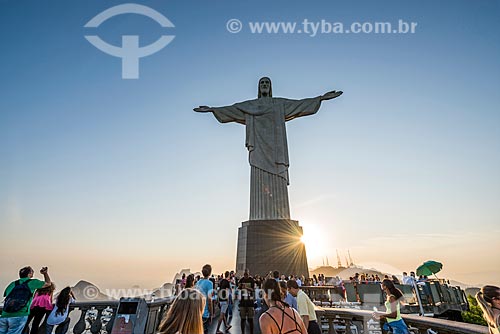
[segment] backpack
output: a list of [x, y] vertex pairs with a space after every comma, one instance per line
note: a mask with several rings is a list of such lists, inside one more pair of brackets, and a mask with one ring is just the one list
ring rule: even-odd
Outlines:
[[5, 299], [4, 304], [3, 311], [8, 313], [12, 313], [20, 311], [27, 306], [32, 296], [32, 292], [28, 286], [29, 279], [21, 284], [19, 279], [17, 280], [14, 287]]

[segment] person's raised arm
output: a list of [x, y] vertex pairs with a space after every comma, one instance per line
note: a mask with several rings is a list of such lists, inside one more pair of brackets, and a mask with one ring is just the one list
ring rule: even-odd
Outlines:
[[45, 284], [41, 287], [44, 288], [50, 286], [52, 284], [48, 273], [48, 267], [42, 267], [40, 271], [40, 272], [44, 277]]

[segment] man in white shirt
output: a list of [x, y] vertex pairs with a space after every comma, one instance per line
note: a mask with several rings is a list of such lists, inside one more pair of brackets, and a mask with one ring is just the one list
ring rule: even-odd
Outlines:
[[297, 304], [298, 312], [303, 320], [304, 324], [307, 329], [308, 334], [321, 334], [321, 330], [318, 324], [315, 310], [315, 306], [305, 292], [299, 289], [298, 283], [294, 280], [288, 280], [287, 283], [287, 288], [289, 293], [297, 299]]
[[413, 285], [414, 281], [414, 278], [412, 276], [408, 276], [406, 272], [403, 272], [402, 284], [403, 283], [405, 285]]

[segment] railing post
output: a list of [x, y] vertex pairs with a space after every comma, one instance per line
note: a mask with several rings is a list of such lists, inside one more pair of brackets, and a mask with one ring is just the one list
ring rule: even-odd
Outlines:
[[346, 334], [353, 334], [351, 328], [351, 320], [350, 318], [346, 318], [345, 321], [346, 330]]
[[83, 307], [80, 307], [81, 314], [80, 317], [78, 321], [73, 328], [73, 333], [76, 334], [82, 334], [86, 329], [85, 317], [86, 317], [87, 308]]
[[329, 334], [337, 334], [337, 333], [334, 326], [334, 322], [332, 317], [327, 317], [328, 323], [328, 328], [329, 326], [328, 333]]
[[102, 327], [102, 322], [101, 318], [102, 316], [103, 308], [99, 308], [98, 310], [97, 308], [97, 315], [95, 320], [92, 324], [90, 328], [90, 332], [93, 334], [97, 334], [101, 331]]
[[106, 325], [105, 329], [107, 333], [111, 333], [113, 326], [117, 310], [113, 310], [113, 314], [112, 316]]
[[412, 285], [414, 289], [415, 293], [417, 297], [418, 302], [420, 311], [420, 315], [423, 316], [425, 315], [421, 299], [420, 294], [416, 285], [416, 283], [414, 279], [412, 279]]

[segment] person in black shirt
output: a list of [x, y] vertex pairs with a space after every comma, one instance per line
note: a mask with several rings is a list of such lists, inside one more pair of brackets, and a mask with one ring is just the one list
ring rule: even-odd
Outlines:
[[232, 326], [228, 324], [226, 318], [226, 314], [228, 307], [229, 298], [230, 292], [230, 283], [228, 279], [229, 277], [229, 271], [226, 271], [224, 275], [225, 277], [219, 283], [218, 299], [220, 307], [220, 315], [218, 321], [216, 333], [220, 334], [224, 333], [220, 329], [221, 324], [223, 321], [227, 332]]
[[250, 334], [253, 334], [254, 330], [253, 317], [254, 319], [254, 295], [255, 281], [249, 274], [249, 269], [246, 269], [244, 273], [244, 277], [239, 280], [240, 297], [240, 301], [239, 305], [241, 322], [241, 333], [245, 334], [245, 324], [248, 320], [250, 330]]

